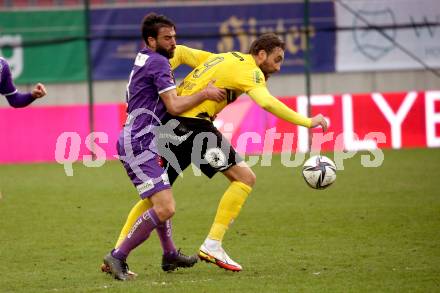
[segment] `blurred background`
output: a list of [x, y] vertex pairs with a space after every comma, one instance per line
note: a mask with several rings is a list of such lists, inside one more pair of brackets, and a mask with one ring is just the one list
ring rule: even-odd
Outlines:
[[[263, 292], [440, 292], [440, 196], [438, 184], [440, 152], [440, 0], [363, 0], [305, 1], [258, 0], [210, 1], [62, 0], [0, 0], [0, 55], [8, 60], [16, 84], [21, 91], [30, 91], [38, 81], [46, 84], [48, 95], [21, 109], [12, 108], [0, 95], [0, 292]], [[158, 240], [141, 246], [129, 259], [130, 267], [140, 275], [134, 283], [116, 282], [98, 270], [103, 256], [111, 249], [130, 208], [139, 199], [120, 162], [116, 162], [116, 139], [125, 120], [125, 89], [136, 52], [144, 46], [140, 36], [140, 21], [149, 12], [164, 13], [177, 24], [178, 43], [213, 52], [236, 51], [246, 52], [255, 37], [264, 32], [276, 32], [286, 43], [285, 61], [281, 72], [272, 76], [268, 82], [270, 92], [291, 108], [305, 115], [323, 114], [329, 122], [328, 133], [289, 124], [266, 112], [244, 95], [224, 109], [214, 123], [231, 141], [240, 153], [259, 154], [245, 157], [259, 179], [238, 219], [228, 232], [224, 243], [228, 254], [243, 265], [244, 270], [236, 275], [202, 263], [189, 270], [164, 275], [160, 268], [161, 250]], [[209, 180], [189, 168], [173, 187], [177, 204], [173, 224], [173, 237], [185, 253], [195, 253], [207, 232], [217, 209], [217, 202], [229, 182], [219, 175]], [[309, 150], [319, 148], [338, 165], [336, 183], [322, 192], [309, 188], [302, 178], [301, 168]], [[177, 83], [190, 70], [183, 66], [176, 71]]]
[[[39, 124], [35, 138], [49, 131], [53, 137], [46, 144], [55, 145], [56, 138], [64, 131], [77, 131], [82, 138], [89, 132], [102, 130], [109, 135], [109, 151], [113, 149], [114, 138], [124, 119], [123, 108], [126, 84], [135, 54], [143, 45], [140, 35], [140, 23], [144, 15], [152, 11], [166, 15], [177, 24], [178, 43], [213, 52], [237, 51], [246, 52], [256, 36], [265, 32], [276, 32], [286, 43], [286, 55], [282, 71], [269, 80], [268, 85], [270, 92], [298, 111], [306, 114], [327, 111], [336, 135], [347, 130], [347, 117], [353, 115], [351, 132], [367, 133], [373, 131], [383, 131], [388, 137], [383, 147], [420, 146], [440, 146], [440, 131], [438, 123], [440, 108], [436, 91], [440, 89], [440, 2], [436, 0], [414, 0], [254, 1], [156, 1], [134, 0], [5, 0], [0, 2], [0, 55], [8, 60], [17, 86], [21, 91], [29, 91], [37, 81], [45, 83], [49, 94], [26, 109], [18, 110], [8, 108], [6, 99], [0, 99], [0, 131], [5, 140], [3, 150], [16, 153], [16, 160], [0, 158], [0, 162], [16, 162], [23, 155], [16, 146], [25, 143], [23, 135], [17, 136], [20, 121], [28, 119], [23, 129], [30, 133], [29, 120]], [[242, 103], [236, 110], [250, 119], [262, 119], [261, 133], [273, 126], [285, 127], [265, 114]], [[417, 131], [401, 129], [401, 142], [395, 142], [392, 119], [398, 118], [399, 108], [402, 115], [412, 121], [408, 127], [421, 126]], [[53, 161], [53, 146], [50, 150], [52, 156], [34, 154], [35, 161]], [[232, 122], [238, 134], [247, 129], [240, 119]], [[178, 81], [189, 72], [189, 68], [179, 68], [175, 73]], [[382, 93], [382, 100], [373, 97], [371, 93]], [[229, 118], [228, 113], [218, 125], [224, 125]], [[13, 132], [8, 126], [11, 122], [17, 125]], [[304, 135], [292, 128], [284, 130]], [[342, 99], [349, 93], [354, 100]], [[407, 93], [416, 92], [414, 100]], [[399, 126], [406, 126], [401, 116]], [[300, 150], [308, 150], [304, 142]], [[80, 123], [84, 123], [84, 129], [78, 129]], [[366, 128], [356, 131], [356, 125]], [[261, 147], [252, 149], [257, 152], [262, 151]], [[356, 95], [365, 96], [362, 102]], [[407, 110], [402, 106], [407, 99]], [[427, 90], [429, 103], [425, 102]], [[383, 110], [374, 114], [378, 107]]]

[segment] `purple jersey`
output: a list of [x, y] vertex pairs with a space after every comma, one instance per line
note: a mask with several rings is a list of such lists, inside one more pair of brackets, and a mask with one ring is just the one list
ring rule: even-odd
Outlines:
[[0, 94], [7, 96], [11, 95], [16, 93], [17, 91], [13, 83], [11, 74], [8, 63], [7, 64], [6, 60], [0, 57]]
[[165, 105], [160, 97], [160, 94], [169, 90], [176, 88], [174, 79], [169, 62], [167, 58], [145, 47], [137, 54], [127, 88], [128, 118], [126, 126], [130, 126], [131, 130], [131, 135], [135, 136], [148, 127], [159, 125], [166, 115], [167, 111]]

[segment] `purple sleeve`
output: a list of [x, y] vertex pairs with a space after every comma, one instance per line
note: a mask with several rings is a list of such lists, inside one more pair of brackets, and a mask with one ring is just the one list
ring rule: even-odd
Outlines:
[[9, 104], [13, 107], [16, 108], [21, 108], [26, 106], [32, 103], [32, 102], [36, 99], [32, 97], [31, 93], [27, 93], [23, 94], [23, 93], [16, 92], [16, 93], [9, 95], [6, 96], [7, 99]]
[[16, 89], [13, 83], [11, 73], [8, 65], [4, 59], [0, 59], [0, 94], [5, 95], [13, 94], [16, 90]]
[[156, 86], [158, 90], [158, 94], [160, 94], [176, 87], [174, 79], [169, 62], [165, 58], [163, 59], [157, 59], [152, 62], [152, 67], [155, 68], [154, 77], [154, 81]]

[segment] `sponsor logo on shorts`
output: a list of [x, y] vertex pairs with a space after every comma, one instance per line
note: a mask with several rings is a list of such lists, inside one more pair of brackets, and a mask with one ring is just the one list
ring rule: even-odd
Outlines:
[[220, 168], [224, 167], [227, 163], [226, 161], [226, 157], [222, 150], [219, 148], [211, 148], [207, 150], [205, 154], [205, 159], [208, 163], [210, 165], [214, 168]]
[[148, 191], [154, 188], [154, 185], [153, 180], [148, 180], [148, 181], [141, 184], [137, 186], [136, 187], [139, 193], [139, 194], [143, 194], [143, 193]]

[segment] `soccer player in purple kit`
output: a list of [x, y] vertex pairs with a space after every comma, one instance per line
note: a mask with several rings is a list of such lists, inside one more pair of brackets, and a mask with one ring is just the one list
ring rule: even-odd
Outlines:
[[113, 250], [104, 257], [104, 263], [115, 278], [119, 280], [127, 280], [136, 275], [129, 272], [126, 260], [130, 252], [146, 240], [155, 228], [158, 233], [164, 253], [162, 260], [162, 270], [170, 271], [180, 267], [192, 267], [197, 261], [197, 256], [187, 256], [176, 250], [171, 237], [171, 224], [169, 220], [175, 212], [175, 203], [166, 171], [163, 166], [155, 144], [154, 131], [167, 118], [167, 112], [173, 115], [178, 115], [206, 100], [223, 101], [226, 97], [225, 91], [219, 89], [210, 84], [200, 91], [190, 96], [177, 96], [175, 81], [170, 66], [169, 59], [173, 57], [176, 44], [174, 23], [162, 15], [150, 13], [142, 20], [142, 36], [146, 46], [137, 54], [127, 87], [128, 118], [120, 134], [117, 147], [119, 157], [125, 168], [129, 177], [143, 200], [152, 206], [137, 219], [126, 237], [117, 248]]
[[16, 88], [13, 82], [12, 77], [9, 66], [7, 62], [4, 58], [0, 57], [0, 94], [4, 95], [8, 101], [11, 106], [15, 108], [20, 108], [25, 107], [32, 103], [35, 99], [40, 98], [46, 95], [46, 90], [43, 84], [38, 83], [30, 93], [20, 93]]

